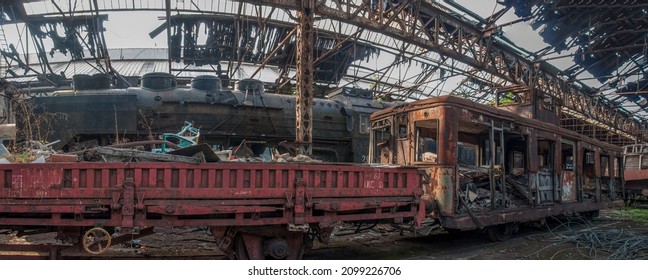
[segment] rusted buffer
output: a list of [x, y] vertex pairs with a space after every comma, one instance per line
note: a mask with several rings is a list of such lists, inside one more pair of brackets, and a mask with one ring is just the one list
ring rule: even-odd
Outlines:
[[81, 246], [66, 248], [60, 254], [75, 253], [76, 248], [91, 254], [102, 254], [110, 245], [112, 240], [132, 240], [132, 235], [151, 234], [151, 227], [209, 227], [220, 248], [231, 257], [242, 259], [299, 259], [304, 249], [315, 238], [326, 240], [336, 222], [407, 222], [422, 216], [420, 173], [416, 168], [398, 167], [386, 167], [331, 164], [219, 163], [192, 164], [168, 162], [126, 163], [87, 163], [0, 164], [0, 228], [29, 229], [58, 232], [61, 240], [69, 240]]
[[517, 228], [517, 223], [544, 219], [545, 217], [581, 213], [592, 214], [603, 208], [623, 205], [623, 191], [622, 152], [620, 147], [600, 142], [544, 121], [522, 117], [513, 112], [529, 113], [534, 111], [546, 117], [552, 112], [539, 112], [545, 107], [529, 105], [500, 109], [451, 96], [446, 96], [411, 103], [373, 113], [371, 119], [371, 131], [370, 162], [417, 166], [425, 171], [424, 190], [424, 200], [429, 218], [439, 222], [444, 228], [461, 230], [486, 229], [492, 239], [501, 240], [508, 238]]

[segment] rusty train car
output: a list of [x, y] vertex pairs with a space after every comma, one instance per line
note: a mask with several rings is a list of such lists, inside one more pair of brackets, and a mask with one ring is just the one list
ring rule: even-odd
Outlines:
[[[100, 162], [81, 162], [77, 163], [50, 163], [4, 164], [0, 166], [0, 229], [45, 232], [58, 232], [57, 238], [68, 242], [69, 246], [58, 246], [48, 251], [50, 258], [102, 254], [113, 244], [132, 240], [153, 233], [154, 227], [208, 227], [222, 251], [232, 258], [243, 259], [299, 259], [312, 239], [326, 240], [337, 222], [397, 222], [420, 221], [421, 195], [420, 176], [417, 168], [340, 164], [313, 164], [241, 163], [229, 162], [194, 164], [167, 162], [112, 163]], [[0, 244], [0, 250], [13, 251], [11, 245]]]
[[8, 164], [0, 165], [0, 228], [54, 231], [75, 245], [57, 249], [59, 254], [101, 254], [115, 241], [131, 240], [153, 232], [153, 227], [208, 226], [221, 249], [233, 259], [298, 259], [312, 240], [326, 241], [337, 222], [372, 223], [376, 222], [413, 223], [414, 227], [422, 230], [421, 225], [436, 222], [449, 231], [484, 229], [494, 241], [507, 240], [521, 223], [559, 215], [592, 214], [601, 209], [623, 205], [622, 148], [594, 140], [545, 122], [522, 117], [514, 113], [454, 97], [446, 96], [406, 104], [373, 113], [370, 120], [369, 164], [255, 163], [226, 162], [194, 164], [170, 162], [141, 162], [113, 163], [97, 162]]
[[624, 188], [622, 162], [623, 156], [621, 147], [601, 142], [562, 128], [550, 123], [520, 116], [516, 112], [529, 110], [512, 107], [500, 109], [451, 96], [446, 96], [411, 103], [374, 113], [371, 119], [371, 133], [370, 162], [379, 163], [418, 166], [426, 173], [424, 184], [424, 198], [428, 218], [451, 230], [485, 229], [492, 240], [505, 240], [516, 230], [519, 223], [540, 220], [550, 216], [570, 215], [578, 213], [586, 215], [595, 214], [601, 209], [623, 205]]
[[634, 144], [632, 145], [623, 146], [624, 156], [624, 175], [627, 199], [629, 203], [633, 203], [648, 204], [648, 144]]
[[[186, 120], [192, 122], [194, 127], [200, 128], [200, 141], [225, 149], [238, 145], [244, 140], [251, 145], [252, 152], [257, 156], [265, 151], [265, 147], [276, 147], [283, 143], [291, 142], [295, 137], [295, 96], [265, 93], [263, 84], [260, 80], [248, 79], [237, 81], [234, 90], [223, 89], [221, 81], [217, 76], [207, 75], [198, 76], [192, 79], [190, 88], [179, 88], [175, 76], [165, 73], [148, 73], [143, 76], [139, 87], [132, 87], [125, 89], [110, 89], [110, 81], [101, 75], [74, 77], [75, 90], [54, 92], [53, 96], [34, 97], [27, 109], [17, 121], [19, 131], [27, 130], [30, 135], [19, 134], [19, 139], [58, 141], [53, 147], [57, 149], [70, 150], [93, 146], [109, 145], [117, 139], [132, 141], [142, 140], [164, 133], [178, 131]], [[396, 103], [373, 100], [372, 91], [349, 88], [343, 88], [331, 94], [329, 99], [314, 98], [313, 103], [313, 153], [318, 158], [334, 162], [365, 162], [368, 148], [368, 129], [369, 117], [372, 112], [392, 106]]]

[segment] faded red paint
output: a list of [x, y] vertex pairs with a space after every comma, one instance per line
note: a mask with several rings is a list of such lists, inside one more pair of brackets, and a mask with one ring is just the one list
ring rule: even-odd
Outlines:
[[[177, 163], [47, 163], [43, 164], [13, 164], [0, 166], [0, 215], [0, 225], [15, 225], [89, 226], [99, 224], [106, 226], [137, 227], [154, 226], [242, 226], [296, 224], [364, 220], [414, 218], [419, 212], [421, 190], [420, 177], [416, 168], [397, 168], [354, 165], [231, 163], [210, 163], [197, 165]], [[21, 218], [19, 213], [50, 214], [51, 218]], [[161, 215], [163, 219], [148, 219], [147, 214]], [[83, 218], [93, 212], [93, 218]], [[193, 219], [178, 219], [193, 216]]]

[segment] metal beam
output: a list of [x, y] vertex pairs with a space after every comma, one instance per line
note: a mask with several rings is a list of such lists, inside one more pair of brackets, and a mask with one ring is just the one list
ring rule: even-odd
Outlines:
[[[470, 66], [477, 68], [513, 83], [533, 87], [539, 92], [559, 100], [569, 113], [584, 118], [595, 118], [608, 127], [613, 127], [634, 138], [648, 139], [648, 135], [640, 131], [638, 122], [622, 114], [599, 97], [591, 95], [595, 90], [589, 90], [583, 85], [577, 86], [559, 75], [559, 71], [547, 63], [537, 62], [521, 55], [519, 51], [487, 34], [477, 27], [440, 9], [428, 0], [424, 0], [421, 5], [420, 12], [415, 21], [411, 21], [411, 17], [404, 12], [397, 22], [390, 25], [382, 24], [374, 18], [385, 16], [371, 11], [355, 12], [364, 5], [356, 5], [353, 0], [334, 5], [325, 1], [314, 8], [319, 16], [351, 24], [408, 42], [462, 62]], [[273, 6], [289, 9], [297, 9], [301, 1], [291, 0], [249, 0], [248, 2]]]
[[[461, 62], [512, 83], [535, 88], [540, 93], [551, 96], [560, 101], [572, 117], [594, 118], [609, 127], [620, 130], [624, 134], [642, 140], [648, 139], [646, 132], [639, 129], [639, 122], [616, 108], [600, 96], [593, 95], [596, 91], [582, 85], [576, 85], [565, 77], [556, 69], [547, 63], [536, 61], [505, 42], [491, 31], [497, 31], [488, 25], [488, 32], [459, 17], [442, 10], [436, 2], [430, 0], [412, 1], [416, 3], [398, 13], [394, 12], [403, 5], [410, 5], [411, 1], [388, 1], [392, 6], [385, 10], [381, 8], [373, 10], [368, 1], [311, 1], [313, 11], [322, 17], [350, 24], [399, 39]], [[239, 2], [265, 5], [299, 11], [303, 5], [302, 1], [294, 0], [245, 0]], [[393, 23], [387, 24], [385, 19], [394, 15], [398, 17]], [[133, 9], [138, 8], [133, 4]]]
[[296, 114], [296, 143], [298, 147], [298, 153], [304, 155], [312, 155], [312, 102], [314, 94], [313, 81], [314, 83], [313, 62], [314, 51], [313, 53], [314, 39], [313, 32], [315, 0], [304, 0], [299, 2], [297, 13], [298, 18], [297, 33], [297, 62], [296, 69], [297, 75], [296, 79], [297, 87]]

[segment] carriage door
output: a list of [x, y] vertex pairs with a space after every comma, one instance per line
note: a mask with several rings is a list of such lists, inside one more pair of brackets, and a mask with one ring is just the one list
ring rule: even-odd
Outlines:
[[538, 194], [537, 203], [554, 202], [554, 184], [555, 160], [555, 142], [547, 139], [538, 139], [538, 166], [539, 166], [537, 187], [538, 185]]
[[562, 147], [561, 150], [562, 174], [560, 179], [561, 183], [561, 202], [573, 202], [577, 200], [577, 195], [575, 165], [575, 142], [567, 139], [562, 139], [561, 142]]

